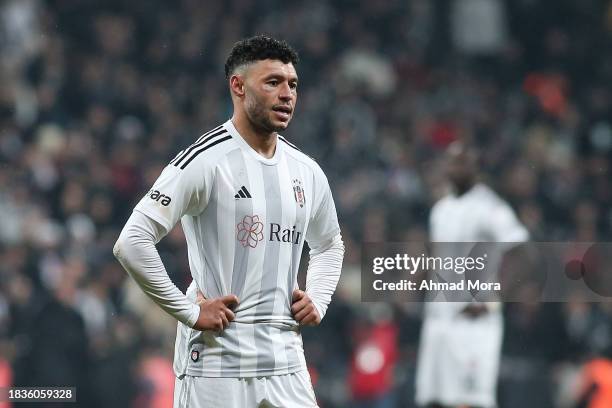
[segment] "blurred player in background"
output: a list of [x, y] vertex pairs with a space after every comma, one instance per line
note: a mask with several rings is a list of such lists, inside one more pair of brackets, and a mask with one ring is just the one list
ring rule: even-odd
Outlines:
[[[419, 405], [430, 408], [454, 407], [487, 408], [496, 406], [496, 390], [503, 331], [501, 304], [497, 302], [452, 302], [434, 301], [426, 304], [418, 358], [416, 400]], [[461, 142], [453, 142], [446, 152], [447, 175], [452, 187], [452, 193], [439, 200], [432, 209], [430, 217], [430, 238], [432, 242], [486, 242], [513, 243], [527, 241], [529, 233], [517, 218], [510, 206], [489, 187], [478, 181], [478, 158], [475, 150]], [[489, 257], [488, 268], [496, 269], [499, 265]], [[445, 244], [441, 247], [451, 250], [462, 246]]]
[[[339, 278], [344, 250], [334, 204], [326, 177], [316, 163], [277, 133], [287, 128], [293, 114], [297, 98], [296, 52], [284, 42], [263, 36], [257, 36], [236, 43], [227, 60], [225, 68], [234, 108], [232, 118], [203, 135], [171, 161], [150, 190], [136, 207], [115, 245], [115, 255], [148, 296], [179, 321], [175, 349], [174, 368], [176, 376], [174, 407], [313, 407], [317, 405], [304, 357], [299, 325], [318, 325], [324, 316]], [[190, 268], [193, 280], [185, 295], [172, 284], [154, 245], [169, 232], [180, 219], [188, 245]], [[305, 291], [297, 289], [297, 277], [304, 240], [311, 248]]]

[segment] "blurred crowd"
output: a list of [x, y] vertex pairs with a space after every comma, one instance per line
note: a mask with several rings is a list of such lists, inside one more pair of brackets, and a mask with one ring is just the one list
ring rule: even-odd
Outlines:
[[[78, 387], [79, 402], [88, 407], [167, 407], [172, 396], [171, 361], [175, 324], [142, 295], [112, 256], [112, 246], [132, 209], [171, 158], [204, 132], [229, 118], [232, 108], [222, 66], [234, 41], [259, 32], [284, 38], [300, 52], [300, 86], [296, 115], [285, 136], [320, 163], [332, 185], [347, 251], [341, 284], [322, 326], [304, 331], [305, 351], [321, 407], [411, 407], [421, 314], [418, 304], [364, 304], [360, 302], [360, 243], [427, 239], [428, 208], [445, 192], [440, 154], [452, 140], [470, 140], [481, 152], [484, 179], [512, 204], [535, 241], [605, 241], [611, 238], [612, 80], [612, 0], [354, 0], [290, 2], [276, 0], [182, 1], [143, 0], [4, 0], [0, 8], [0, 383], [22, 385], [72, 385]], [[581, 395], [596, 392], [598, 381], [612, 376], [607, 358], [612, 356], [612, 307], [571, 299], [562, 304], [510, 304], [506, 309], [506, 329], [499, 391], [501, 407], [570, 407]], [[190, 283], [185, 243], [179, 225], [157, 246], [172, 279], [182, 290]]]

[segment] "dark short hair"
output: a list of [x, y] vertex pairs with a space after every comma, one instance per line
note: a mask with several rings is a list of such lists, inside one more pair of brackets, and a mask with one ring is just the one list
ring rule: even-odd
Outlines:
[[299, 58], [297, 53], [289, 44], [282, 40], [278, 40], [265, 35], [258, 35], [238, 41], [233, 47], [225, 63], [225, 72], [226, 78], [229, 78], [234, 72], [237, 67], [254, 62], [267, 59], [279, 60], [286, 64], [291, 62], [293, 65], [297, 65]]

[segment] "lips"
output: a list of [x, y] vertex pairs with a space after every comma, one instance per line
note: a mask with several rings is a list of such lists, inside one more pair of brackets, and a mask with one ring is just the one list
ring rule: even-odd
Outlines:
[[291, 117], [289, 113], [278, 111], [274, 111], [274, 113], [277, 119], [283, 122], [287, 122], [291, 119], [289, 118]]
[[285, 113], [290, 115], [292, 112], [292, 108], [289, 106], [284, 105], [280, 105], [278, 106], [274, 106], [273, 109], [276, 112]]
[[292, 108], [290, 106], [284, 105], [277, 105], [272, 108], [273, 111], [278, 119], [284, 122], [288, 122], [290, 120], [292, 112]]

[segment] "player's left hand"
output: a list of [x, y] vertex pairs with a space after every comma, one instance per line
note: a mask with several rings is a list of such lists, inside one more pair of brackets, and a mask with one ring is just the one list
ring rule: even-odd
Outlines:
[[291, 310], [295, 319], [300, 325], [307, 326], [315, 326], [321, 323], [321, 318], [314, 304], [306, 292], [298, 289], [295, 289], [292, 295], [292, 303]]

